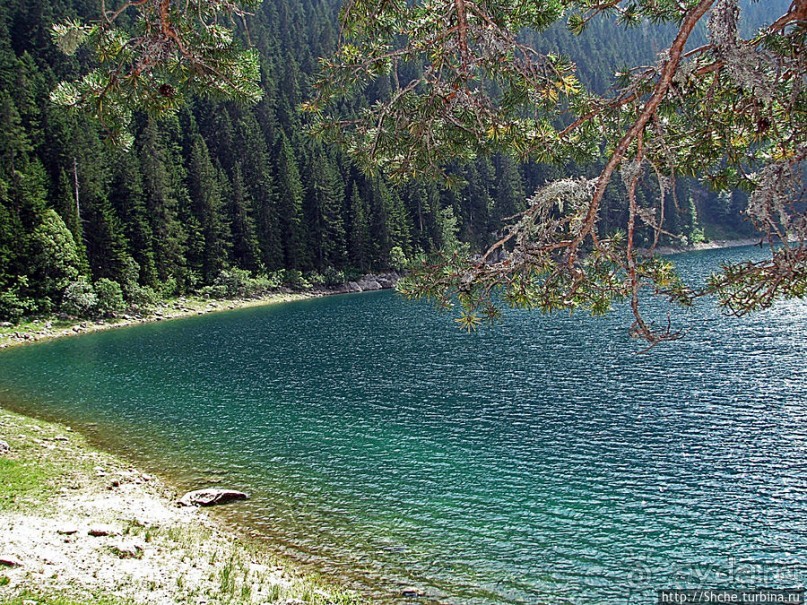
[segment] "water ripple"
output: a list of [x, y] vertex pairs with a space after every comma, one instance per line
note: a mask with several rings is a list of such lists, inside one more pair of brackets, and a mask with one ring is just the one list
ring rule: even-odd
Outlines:
[[[253, 498], [238, 512], [240, 521], [264, 533], [285, 553], [353, 581], [376, 597], [394, 600], [402, 585], [416, 584], [435, 601], [473, 605], [559, 602], [608, 604], [650, 602], [659, 588], [714, 586], [803, 586], [807, 577], [807, 332], [807, 303], [795, 300], [743, 320], [722, 318], [706, 305], [685, 315], [695, 328], [687, 339], [639, 356], [623, 331], [629, 322], [623, 310], [606, 319], [509, 313], [503, 325], [468, 336], [429, 309], [382, 293], [335, 298], [203, 317], [100, 334], [5, 352], [0, 357], [0, 401], [83, 426], [97, 440], [158, 469], [170, 469], [177, 480], [191, 488], [217, 478], [252, 492]], [[720, 263], [755, 251], [714, 251], [677, 257], [684, 271], [701, 275]]]

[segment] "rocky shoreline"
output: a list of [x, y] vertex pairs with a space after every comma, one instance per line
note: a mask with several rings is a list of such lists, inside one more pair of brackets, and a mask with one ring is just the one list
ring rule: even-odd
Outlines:
[[303, 300], [309, 298], [340, 294], [368, 292], [394, 288], [401, 275], [394, 272], [363, 275], [361, 279], [330, 287], [319, 287], [306, 291], [295, 291], [283, 289], [253, 298], [219, 299], [207, 299], [196, 297], [182, 297], [156, 305], [153, 309], [139, 314], [125, 313], [113, 318], [97, 320], [59, 320], [55, 318], [47, 318], [27, 324], [25, 328], [18, 329], [10, 324], [0, 325], [0, 349], [42, 341], [146, 323], [156, 322], [223, 311]]
[[740, 247], [756, 245], [760, 244], [760, 238], [744, 238], [746, 239], [728, 240], [712, 240], [708, 242], [699, 243], [684, 247], [664, 246], [660, 246], [655, 249], [655, 253], [661, 255], [674, 255], [688, 252], [709, 250]]
[[275, 557], [266, 545], [230, 531], [196, 507], [178, 507], [176, 493], [156, 478], [134, 469], [118, 458], [91, 448], [82, 436], [61, 425], [35, 420], [0, 409], [0, 440], [5, 444], [0, 454], [0, 476], [4, 488], [0, 494], [0, 604], [68, 603], [72, 605], [113, 604], [187, 605], [275, 603], [286, 605], [358, 604], [357, 595], [306, 577]]

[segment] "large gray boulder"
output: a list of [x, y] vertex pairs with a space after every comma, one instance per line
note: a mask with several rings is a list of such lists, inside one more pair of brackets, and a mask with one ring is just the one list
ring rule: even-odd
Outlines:
[[380, 274], [375, 276], [376, 280], [383, 289], [389, 289], [394, 288], [400, 278], [400, 277], [397, 273], [391, 272], [392, 273]]
[[349, 290], [346, 283], [342, 283], [331, 287], [330, 290], [324, 290], [323, 293], [328, 294], [328, 293], [335, 294], [345, 294], [349, 292]]
[[187, 493], [178, 500], [179, 506], [209, 506], [229, 503], [230, 502], [244, 500], [248, 499], [247, 494], [239, 491], [225, 489], [211, 488], [206, 488], [193, 491]]
[[381, 290], [382, 288], [381, 284], [377, 281], [374, 275], [365, 275], [357, 282], [362, 291], [370, 291]]

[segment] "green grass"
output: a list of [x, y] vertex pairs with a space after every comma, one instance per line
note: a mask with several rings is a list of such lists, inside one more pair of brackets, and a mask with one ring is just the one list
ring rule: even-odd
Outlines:
[[65, 473], [74, 463], [70, 461], [71, 457], [63, 455], [60, 450], [52, 450], [43, 445], [45, 440], [64, 434], [61, 427], [36, 421], [0, 410], [0, 438], [10, 444], [11, 452], [0, 457], [0, 512], [24, 509], [28, 511], [33, 506], [41, 504], [54, 496], [57, 491], [57, 479]]
[[219, 590], [222, 595], [226, 595], [230, 597], [235, 593], [236, 583], [236, 570], [238, 563], [233, 555], [225, 564], [219, 572]]
[[67, 596], [59, 595], [45, 596], [28, 591], [25, 591], [9, 599], [0, 599], [0, 605], [31, 605], [34, 603], [38, 605], [128, 605], [133, 602], [102, 595], [94, 596], [90, 599], [84, 600], [80, 600]]
[[32, 504], [38, 504], [52, 496], [56, 492], [52, 480], [58, 474], [52, 465], [28, 460], [17, 460], [5, 458], [0, 458], [0, 511], [8, 511], [28, 507]]
[[0, 408], [0, 440], [7, 441], [12, 451], [0, 457], [0, 513], [18, 511], [29, 513], [36, 507], [53, 502], [58, 493], [60, 487], [73, 485], [77, 477], [90, 474], [95, 463], [83, 437], [66, 429], [62, 426], [44, 421], [28, 418]]

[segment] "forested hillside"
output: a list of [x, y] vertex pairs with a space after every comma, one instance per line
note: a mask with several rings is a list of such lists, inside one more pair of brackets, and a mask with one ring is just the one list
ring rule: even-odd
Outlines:
[[[80, 299], [94, 290], [138, 304], [218, 285], [235, 270], [246, 271], [266, 285], [299, 284], [304, 276], [311, 281], [337, 281], [347, 274], [403, 265], [407, 260], [449, 242], [455, 235], [479, 249], [492, 241], [503, 220], [524, 208], [526, 196], [545, 180], [567, 172], [595, 174], [596, 167], [521, 165], [510, 157], [485, 158], [454, 170], [466, 183], [452, 192], [424, 182], [392, 187], [381, 178], [364, 175], [340, 152], [309, 139], [298, 105], [307, 98], [318, 58], [333, 51], [337, 37], [337, 8], [332, 0], [266, 0], [248, 20], [248, 39], [261, 55], [264, 97], [255, 107], [198, 101], [175, 116], [158, 122], [145, 116], [137, 116], [134, 147], [127, 151], [108, 144], [98, 123], [50, 104], [49, 95], [59, 81], [77, 76], [86, 66], [87, 56], [63, 56], [51, 42], [50, 25], [66, 18], [92, 19], [100, 9], [96, 0], [5, 0], [0, 8], [0, 319], [57, 311], [80, 312]], [[577, 39], [558, 28], [534, 37], [536, 46], [568, 54], [577, 62], [583, 81], [600, 90], [607, 88], [617, 67], [648, 60], [669, 42], [667, 30], [647, 26], [630, 33], [602, 21]], [[709, 192], [681, 181], [677, 200], [669, 200], [667, 230], [691, 240], [749, 233], [739, 214], [745, 200], [738, 194]], [[616, 185], [606, 200], [603, 226], [624, 224], [627, 201]], [[782, 9], [786, 0], [752, 4], [755, 17]], [[651, 184], [640, 195], [656, 195]], [[372, 95], [386, 94], [382, 83]]]

